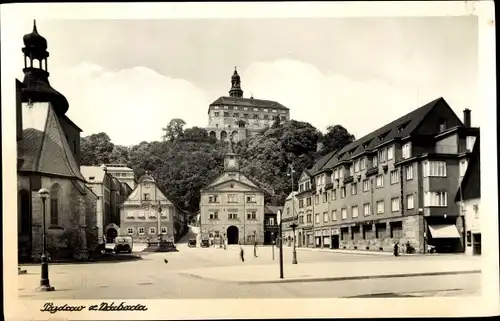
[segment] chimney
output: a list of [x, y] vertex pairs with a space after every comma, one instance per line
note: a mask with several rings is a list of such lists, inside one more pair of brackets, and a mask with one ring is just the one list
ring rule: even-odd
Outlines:
[[465, 127], [471, 127], [471, 110], [467, 108], [463, 111], [464, 118], [463, 119], [463, 120]]

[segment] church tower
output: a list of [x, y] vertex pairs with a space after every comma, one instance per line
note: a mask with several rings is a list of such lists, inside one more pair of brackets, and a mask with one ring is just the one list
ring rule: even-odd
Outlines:
[[232, 97], [239, 97], [239, 98], [243, 97], [243, 92], [241, 88], [241, 80], [236, 68], [236, 66], [233, 74], [231, 78], [231, 84], [232, 86], [229, 92], [231, 98]]
[[80, 164], [80, 134], [82, 130], [66, 116], [69, 106], [67, 99], [50, 85], [49, 81], [48, 62], [49, 53], [47, 50], [47, 40], [37, 32], [36, 20], [33, 23], [33, 29], [31, 33], [24, 35], [23, 40], [24, 46], [22, 49], [24, 56], [24, 66], [23, 70], [24, 76], [23, 82], [17, 86], [20, 93], [20, 97], [21, 103], [50, 103], [56, 114], [69, 145], [77, 163]]

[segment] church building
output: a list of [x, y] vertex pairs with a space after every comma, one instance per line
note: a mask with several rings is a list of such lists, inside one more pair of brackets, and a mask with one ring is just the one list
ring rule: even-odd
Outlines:
[[200, 231], [203, 237], [208, 238], [213, 242], [218, 242], [220, 238], [226, 239], [228, 244], [252, 244], [256, 241], [262, 245], [264, 241], [264, 191], [239, 171], [238, 159], [232, 148], [232, 143], [230, 140], [230, 147], [225, 156], [224, 163], [224, 172], [210, 184], [201, 190], [200, 205]]
[[283, 122], [290, 120], [290, 114], [289, 109], [278, 102], [269, 100], [255, 99], [252, 94], [250, 98], [244, 98], [241, 86], [241, 79], [235, 67], [234, 73], [231, 78], [231, 88], [229, 92], [229, 96], [224, 96], [220, 97], [211, 104], [208, 111], [209, 117], [209, 123], [206, 129], [210, 136], [218, 140], [228, 141], [230, 138], [235, 142], [251, 137], [271, 126], [277, 121]]
[[23, 37], [24, 47], [22, 51], [24, 55], [23, 83], [16, 79], [16, 102], [18, 197], [18, 261], [30, 261], [40, 257], [42, 249], [42, 232], [43, 202], [38, 192], [44, 188], [50, 193], [45, 202], [45, 222], [49, 255], [54, 259], [58, 257], [69, 257], [85, 259], [97, 242], [96, 207], [97, 196], [85, 186], [85, 180], [80, 171], [80, 135], [81, 129], [66, 116], [69, 106], [67, 99], [50, 86], [47, 60], [49, 56], [46, 39], [39, 34], [34, 22], [33, 31]]

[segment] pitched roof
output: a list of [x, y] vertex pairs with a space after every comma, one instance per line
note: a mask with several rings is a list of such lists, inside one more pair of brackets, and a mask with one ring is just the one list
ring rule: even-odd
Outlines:
[[338, 151], [335, 156], [330, 159], [323, 167], [323, 169], [328, 169], [333, 167], [342, 161], [351, 159], [351, 157], [359, 154], [365, 151], [370, 150], [384, 143], [396, 138], [403, 138], [414, 132], [422, 122], [427, 115], [433, 108], [442, 104], [449, 107], [445, 100], [441, 97], [440, 97], [424, 105], [382, 127], [347, 145]]
[[230, 106], [231, 105], [236, 106], [251, 107], [272, 108], [282, 110], [288, 110], [290, 109], [275, 101], [258, 99], [250, 98], [237, 97], [233, 97], [221, 96], [210, 105], [226, 105]]
[[85, 182], [70, 148], [57, 116], [51, 104], [47, 103], [35, 103], [31, 105], [26, 104], [22, 105], [22, 122], [23, 134], [22, 138], [17, 145], [18, 158], [22, 159], [20, 166], [18, 170], [22, 172], [29, 172], [54, 175], [78, 179]]
[[277, 214], [278, 210], [282, 210], [282, 207], [280, 206], [266, 205], [264, 211], [265, 214]]
[[330, 159], [336, 154], [338, 150], [337, 150], [330, 152], [322, 157], [309, 169], [308, 168], [308, 173], [311, 177], [319, 172], [320, 172]]
[[82, 174], [89, 183], [102, 183], [104, 179], [105, 173], [103, 169], [99, 166], [82, 166], [81, 165], [80, 170]]
[[479, 136], [477, 136], [471, 155], [470, 160], [463, 178], [461, 182], [455, 198], [455, 202], [459, 202], [465, 200], [476, 198], [480, 198], [481, 194], [480, 164], [480, 140]]

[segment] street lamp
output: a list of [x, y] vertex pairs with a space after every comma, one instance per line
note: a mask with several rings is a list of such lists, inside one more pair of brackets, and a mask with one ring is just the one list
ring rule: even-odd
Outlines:
[[158, 240], [160, 246], [161, 240], [161, 211], [162, 213], [161, 203], [159, 200], [157, 203], [157, 208], [158, 216], [157, 220], [158, 230]]
[[46, 211], [45, 207], [46, 203], [45, 201], [49, 196], [49, 191], [43, 188], [38, 191], [38, 194], [42, 201], [42, 243], [41, 266], [41, 275], [40, 286], [37, 290], [44, 292], [54, 291], [56, 289], [52, 286], [50, 286], [48, 266], [48, 262], [46, 252], [47, 245], [46, 242]]
[[296, 222], [295, 216], [294, 203], [295, 199], [294, 194], [294, 185], [293, 172], [294, 174], [293, 164], [290, 164], [289, 169], [290, 167], [290, 172], [289, 176], [291, 176], [292, 184], [292, 194], [291, 192], [292, 198], [292, 214], [293, 220], [292, 224], [290, 224], [291, 229], [292, 227], [293, 235], [293, 255], [292, 264], [297, 264], [298, 262], [297, 263], [296, 243], [295, 230], [298, 225]]
[[280, 278], [282, 279], [284, 278], [283, 267], [283, 249], [282, 230], [282, 225], [281, 212], [279, 209], [277, 212], [277, 219], [279, 226], [279, 237], [280, 255], [279, 259], [280, 267]]

